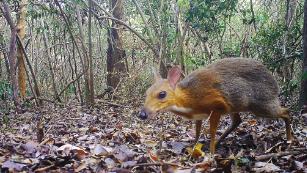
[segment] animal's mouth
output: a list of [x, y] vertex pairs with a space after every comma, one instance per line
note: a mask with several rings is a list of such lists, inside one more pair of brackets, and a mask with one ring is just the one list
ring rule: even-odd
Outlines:
[[140, 112], [139, 114], [139, 118], [143, 120], [149, 119], [153, 119], [155, 116], [156, 115], [161, 113], [165, 113], [165, 112], [169, 111], [168, 108], [161, 109], [157, 110], [151, 110], [145, 107], [143, 107]]
[[145, 108], [142, 108], [139, 114], [139, 118], [143, 120], [150, 119], [152, 118], [155, 113], [155, 112], [152, 111], [144, 107]]

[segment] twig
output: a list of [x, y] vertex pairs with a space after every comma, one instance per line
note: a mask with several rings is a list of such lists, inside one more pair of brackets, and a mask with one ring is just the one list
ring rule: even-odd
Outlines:
[[54, 164], [44, 167], [36, 169], [34, 172], [41, 172], [46, 171], [51, 168], [55, 166], [55, 164]]
[[166, 165], [175, 166], [183, 168], [184, 167], [178, 164], [165, 162], [157, 162], [155, 163], [142, 163], [134, 165], [133, 167], [142, 166], [159, 166]]
[[[112, 14], [110, 13], [101, 6], [94, 0], [92, 1], [94, 5], [95, 5], [99, 8], [105, 13], [109, 16], [112, 16]], [[84, 1], [83, 2], [86, 4]]]
[[72, 80], [68, 83], [67, 84], [60, 92], [57, 96], [53, 101], [53, 102], [57, 102], [55, 101], [60, 98], [60, 97], [72, 83], [74, 83], [78, 80], [84, 75], [85, 71], [83, 71], [83, 72], [79, 74], [76, 78], [77, 79]]
[[269, 153], [270, 152], [274, 149], [282, 144], [284, 142], [280, 142], [276, 144], [270, 148], [265, 151], [265, 153]]
[[[60, 13], [65, 22], [67, 26], [67, 28], [71, 37], [73, 44], [76, 46], [77, 52], [79, 56], [82, 66], [83, 66], [83, 60], [82, 56], [83, 57], [79, 48], [76, 40], [73, 33], [71, 28], [71, 24], [64, 12], [61, 6], [58, 1], [59, 0], [54, 0], [54, 1], [56, 4], [60, 11]], [[87, 65], [86, 67], [85, 65], [86, 69], [83, 69], [83, 71], [86, 71], [87, 69]]]
[[98, 100], [98, 103], [102, 103], [107, 104], [113, 106], [121, 107], [125, 108], [129, 108], [129, 106], [126, 106], [115, 103], [101, 100]]
[[157, 57], [158, 54], [156, 48], [154, 47], [152, 43], [151, 43], [147, 40], [139, 33], [134, 29], [126, 23], [124, 21], [114, 18], [112, 14], [110, 13], [100, 5], [94, 0], [92, 0], [92, 3], [104, 12], [107, 16], [100, 16], [100, 17], [96, 14], [98, 13], [92, 13], [94, 14], [96, 18], [101, 19], [110, 19], [114, 21], [119, 22], [117, 23], [126, 27], [128, 29], [133, 33], [147, 45], [153, 52]]
[[39, 145], [40, 146], [44, 145], [51, 140], [53, 139], [51, 138], [46, 138], [46, 139], [42, 141]]
[[255, 159], [255, 160], [260, 161], [266, 160], [271, 158], [272, 157], [280, 157], [288, 155], [296, 155], [301, 153], [301, 151], [284, 151], [286, 152], [273, 153], [265, 155], [256, 156]]
[[118, 24], [122, 25], [126, 27], [128, 29], [133, 33], [148, 46], [153, 52], [157, 57], [158, 53], [156, 49], [152, 44], [153, 43], [151, 43], [142, 36], [141, 35], [141, 34], [137, 32], [137, 31], [132, 28], [127, 24], [123, 21], [120, 20], [113, 17], [105, 16], [99, 16], [96, 18], [101, 19], [108, 19], [118, 22]]
[[137, 9], [137, 10], [141, 16], [143, 22], [145, 26], [145, 28], [147, 28], [149, 32], [148, 33], [149, 38], [151, 42], [152, 44], [153, 42], [152, 35], [150, 31], [149, 30], [150, 28], [144, 16], [145, 16], [144, 13], [140, 7], [140, 5], [139, 5], [137, 0], [132, 0], [135, 5]]

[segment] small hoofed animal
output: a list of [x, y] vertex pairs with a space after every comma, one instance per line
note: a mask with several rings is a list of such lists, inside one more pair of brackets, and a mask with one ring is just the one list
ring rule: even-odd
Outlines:
[[[241, 123], [239, 112], [251, 112], [260, 117], [273, 118], [281, 118], [285, 121], [287, 138], [289, 140], [293, 140], [290, 124], [288, 109], [281, 107], [278, 97], [279, 92], [279, 88], [276, 81], [267, 68], [261, 63], [255, 60], [246, 58], [226, 58], [217, 61], [204, 68], [199, 69], [193, 72], [180, 81], [181, 71], [179, 67], [174, 67], [169, 70], [167, 79], [162, 79], [160, 75], [155, 72], [155, 82], [146, 92], [146, 98], [144, 106], [139, 115], [141, 119], [145, 119], [162, 110], [170, 111], [188, 119], [196, 120], [196, 140], [199, 137], [201, 128], [202, 120], [209, 117], [211, 141], [210, 142], [210, 152], [215, 153], [215, 146], [231, 132]], [[222, 135], [217, 142], [215, 136], [220, 119], [223, 114], [230, 114], [232, 122], [230, 126]]]

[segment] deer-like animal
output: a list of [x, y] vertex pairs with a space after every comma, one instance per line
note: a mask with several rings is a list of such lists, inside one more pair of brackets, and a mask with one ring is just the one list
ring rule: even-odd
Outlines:
[[[260, 62], [252, 59], [244, 58], [227, 58], [217, 61], [203, 68], [194, 71], [190, 74], [180, 81], [181, 73], [181, 69], [176, 66], [170, 69], [168, 73], [167, 79], [163, 79], [158, 73], [153, 74], [155, 79], [154, 83], [146, 92], [146, 98], [144, 106], [139, 115], [140, 119], [145, 119], [153, 115], [162, 110], [169, 111], [191, 120], [196, 120], [196, 138], [198, 139], [200, 133], [202, 121], [210, 116], [209, 122], [211, 139], [210, 144], [210, 151], [213, 155], [215, 151], [216, 145], [230, 133], [240, 125], [241, 121], [239, 112], [251, 112], [259, 117], [272, 118], [281, 118], [285, 121], [287, 139], [292, 140], [293, 138], [290, 125], [290, 121], [288, 109], [282, 107], [278, 98], [279, 90], [278, 84], [268, 69]], [[217, 141], [215, 136], [221, 116], [226, 114], [230, 114], [232, 122], [228, 128]]]

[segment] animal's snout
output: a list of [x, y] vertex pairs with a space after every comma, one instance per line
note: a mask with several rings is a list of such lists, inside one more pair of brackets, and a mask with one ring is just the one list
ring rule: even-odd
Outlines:
[[144, 108], [140, 111], [139, 116], [139, 118], [143, 120], [147, 119], [148, 118], [148, 114]]

